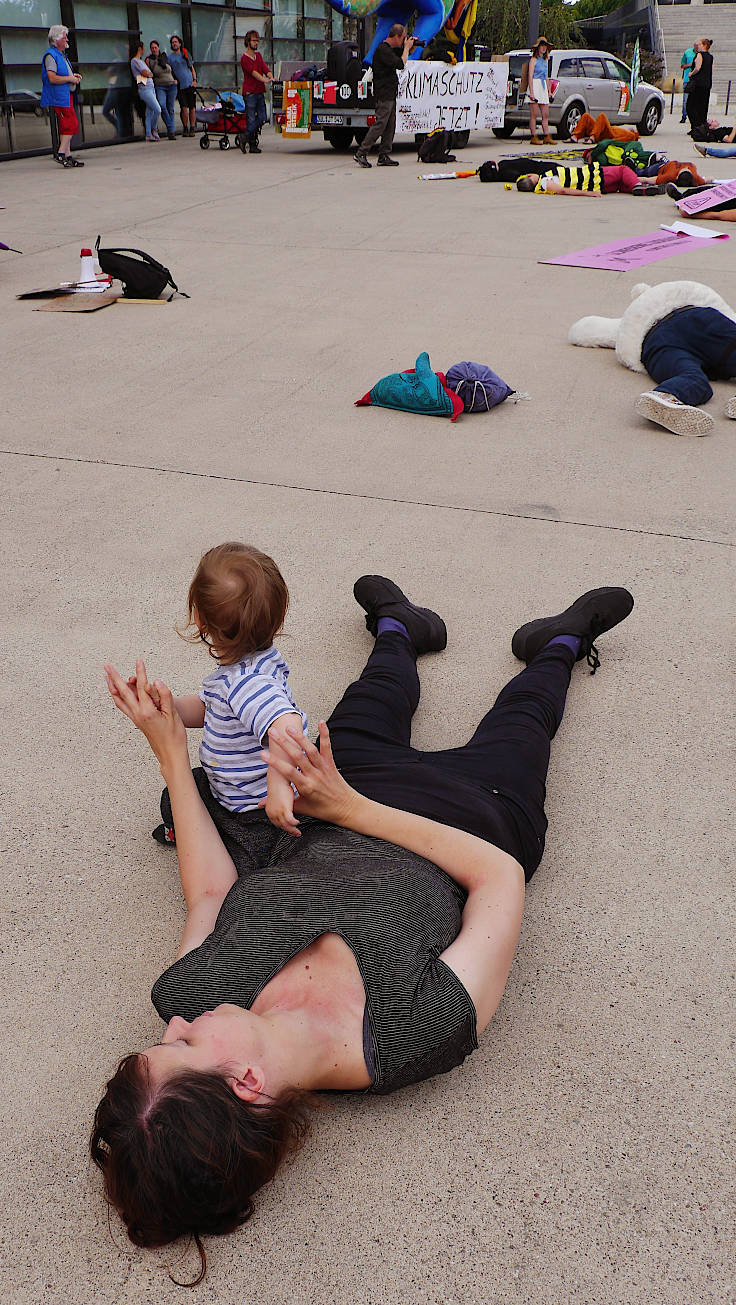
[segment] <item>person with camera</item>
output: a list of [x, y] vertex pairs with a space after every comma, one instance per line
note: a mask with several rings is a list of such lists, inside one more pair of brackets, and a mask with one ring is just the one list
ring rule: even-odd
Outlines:
[[370, 149], [380, 138], [378, 166], [398, 166], [398, 161], [391, 158], [396, 122], [396, 102], [398, 94], [398, 71], [405, 66], [412, 51], [418, 43], [407, 34], [406, 26], [395, 24], [390, 28], [387, 38], [379, 44], [373, 57], [373, 85], [375, 101], [375, 122], [354, 155], [355, 162], [364, 169], [372, 166], [367, 156]]

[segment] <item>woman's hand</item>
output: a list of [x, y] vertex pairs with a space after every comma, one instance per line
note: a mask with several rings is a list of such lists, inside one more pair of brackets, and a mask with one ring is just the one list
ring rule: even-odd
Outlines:
[[294, 811], [346, 827], [351, 827], [352, 812], [361, 799], [340, 774], [334, 762], [328, 728], [325, 722], [319, 722], [320, 751], [296, 728], [288, 727], [279, 740], [279, 751], [261, 753], [263, 759], [297, 789], [299, 796], [294, 803]]
[[104, 668], [109, 692], [116, 706], [145, 735], [163, 771], [175, 761], [184, 756], [189, 764], [186, 740], [186, 730], [175, 708], [170, 690], [162, 681], [154, 681], [153, 685], [149, 685], [144, 662], [139, 658], [136, 663], [136, 673], [126, 683], [112, 665], [106, 664]]

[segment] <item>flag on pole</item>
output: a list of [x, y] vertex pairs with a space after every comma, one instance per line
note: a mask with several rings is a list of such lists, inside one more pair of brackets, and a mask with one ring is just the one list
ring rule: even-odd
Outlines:
[[640, 61], [639, 37], [637, 35], [632, 60], [630, 80], [630, 92], [632, 101], [640, 81], [641, 70]]

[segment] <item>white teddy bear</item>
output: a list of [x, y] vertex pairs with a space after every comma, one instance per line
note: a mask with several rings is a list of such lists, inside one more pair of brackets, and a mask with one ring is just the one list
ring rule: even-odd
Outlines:
[[[677, 434], [699, 436], [711, 433], [714, 419], [698, 407], [714, 395], [708, 379], [736, 378], [736, 313], [715, 291], [697, 282], [674, 281], [652, 286], [639, 282], [631, 291], [632, 302], [621, 318], [585, 317], [573, 324], [568, 334], [569, 343], [583, 347], [614, 348], [619, 362], [633, 371], [648, 372], [659, 388], [642, 394], [636, 402], [637, 413]], [[726, 405], [726, 416], [736, 419], [736, 395]]]

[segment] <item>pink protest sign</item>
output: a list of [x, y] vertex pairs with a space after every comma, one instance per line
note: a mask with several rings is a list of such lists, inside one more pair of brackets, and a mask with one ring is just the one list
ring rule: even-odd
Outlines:
[[685, 252], [706, 247], [715, 243], [710, 239], [677, 234], [661, 230], [574, 252], [566, 256], [539, 260], [540, 263], [609, 270], [626, 271]]
[[717, 204], [729, 200], [736, 200], [736, 180], [729, 180], [687, 197], [677, 203], [679, 210], [687, 216], [713, 207]]

